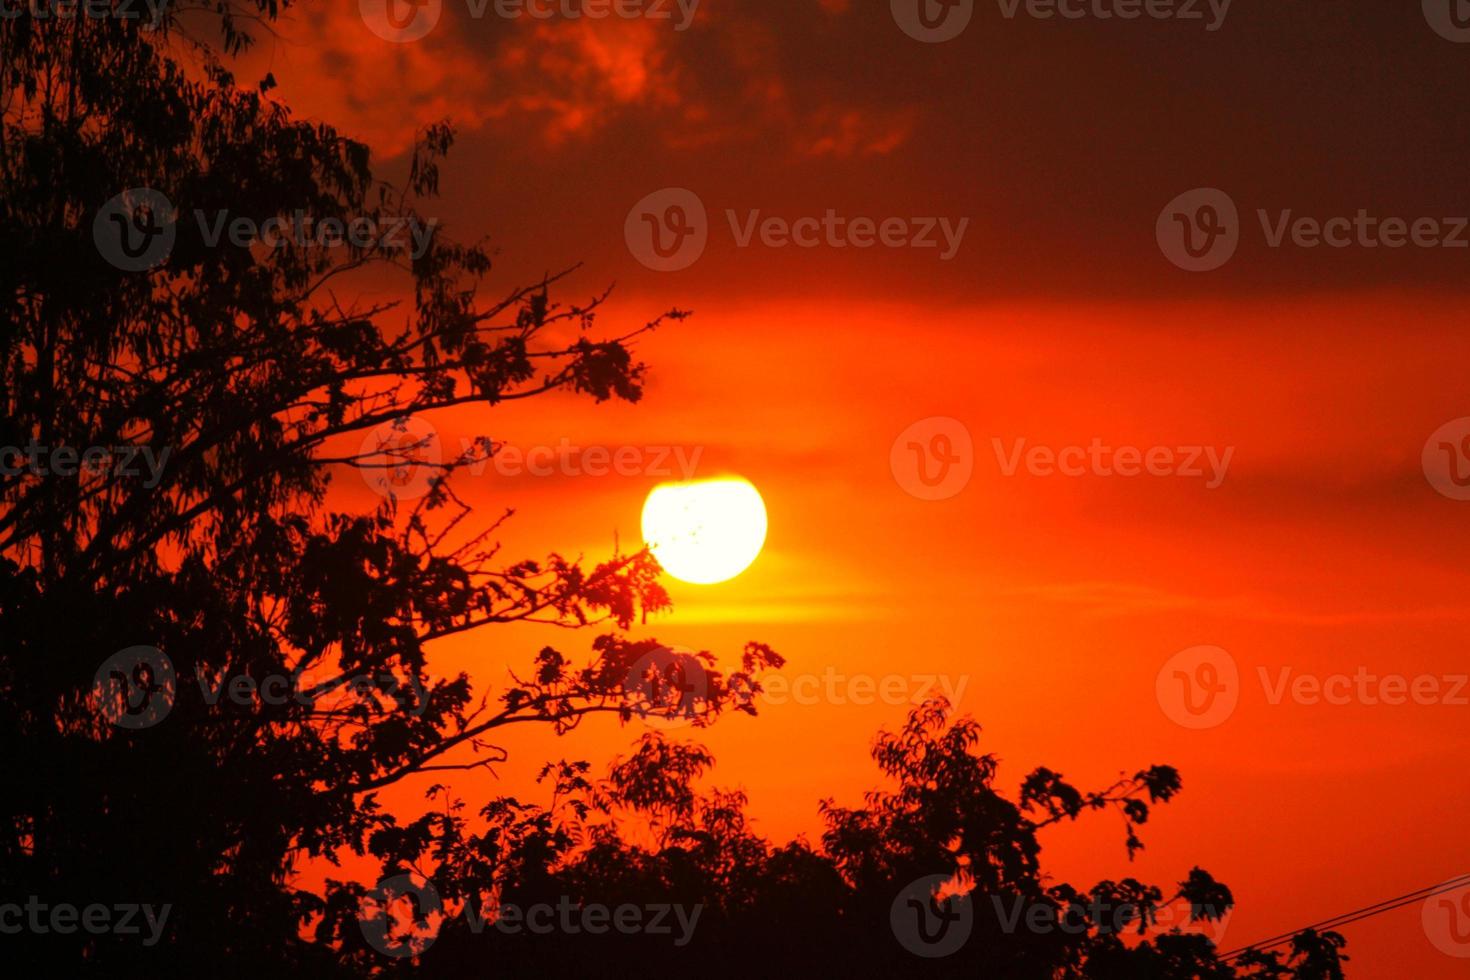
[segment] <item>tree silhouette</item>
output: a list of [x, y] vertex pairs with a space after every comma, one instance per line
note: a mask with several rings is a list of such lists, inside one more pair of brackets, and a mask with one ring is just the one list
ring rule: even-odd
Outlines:
[[[1092, 811], [1116, 809], [1124, 816], [1127, 849], [1142, 847], [1135, 829], [1181, 789], [1177, 771], [1153, 766], [1100, 791], [1082, 792], [1045, 767], [1027, 776], [1014, 803], [995, 788], [995, 757], [975, 753], [980, 727], [936, 700], [915, 708], [900, 731], [880, 733], [872, 752], [889, 785], [869, 793], [858, 810], [824, 803], [825, 830], [818, 848], [801, 839], [776, 846], [750, 831], [740, 792], [691, 788], [714, 764], [705, 749], [650, 733], [601, 780], [589, 779], [586, 763], [549, 764], [540, 774], [552, 789], [550, 806], [506, 797], [492, 800], [478, 814], [487, 827], [476, 833], [462, 803], [437, 786], [444, 810], [372, 841], [386, 871], [401, 875], [433, 865], [432, 884], [445, 912], [425, 930], [433, 940], [415, 961], [397, 965], [406, 976], [457, 977], [490, 964], [510, 975], [634, 973], [739, 977], [787, 971], [823, 975], [1145, 978], [1340, 977], [1342, 937], [1308, 932], [1297, 936], [1288, 954], [1252, 953], [1233, 965], [1221, 961], [1207, 931], [1184, 928], [1220, 922], [1234, 905], [1230, 890], [1196, 867], [1169, 894], [1131, 878], [1100, 882], [1087, 890], [1048, 881], [1039, 864], [1041, 830]], [[698, 922], [686, 937], [633, 928], [590, 933], [583, 917], [537, 933], [518, 914], [498, 926], [497, 913], [561, 905], [582, 909], [651, 908], [672, 903]], [[356, 907], [337, 908], [332, 939], [351, 947]], [[944, 940], [948, 916], [961, 943], [941, 957], [925, 958], [922, 949]], [[375, 952], [363, 949], [358, 967], [371, 969]], [[912, 888], [937, 878], [955, 887]]]
[[[451, 477], [496, 451], [487, 438], [444, 460], [404, 423], [456, 406], [523, 400], [558, 391], [636, 402], [645, 372], [633, 349], [639, 335], [687, 315], [676, 308], [627, 333], [602, 335], [596, 319], [606, 295], [566, 305], [551, 298], [557, 275], [487, 300], [478, 290], [492, 263], [484, 246], [384, 238], [335, 244], [212, 239], [204, 214], [266, 225], [302, 212], [316, 225], [430, 228], [417, 203], [434, 194], [453, 131], [439, 124], [420, 134], [403, 191], [373, 178], [367, 149], [324, 125], [297, 120], [270, 97], [271, 79], [241, 87], [226, 62], [250, 42], [245, 26], [277, 17], [278, 0], [211, 0], [150, 30], [121, 16], [0, 20], [4, 100], [0, 152], [4, 228], [0, 444], [48, 452], [0, 473], [0, 748], [8, 765], [0, 880], [4, 895], [83, 905], [145, 902], [172, 910], [154, 945], [114, 932], [24, 932], [5, 941], [15, 968], [104, 975], [445, 973], [494, 962], [541, 971], [755, 973], [771, 962], [961, 973], [983, 964], [1016, 976], [1235, 976], [1203, 938], [1169, 935], [1134, 944], [1100, 924], [1067, 934], [1008, 933], [977, 915], [974, 939], [952, 958], [922, 962], [894, 941], [887, 925], [894, 889], [923, 874], [959, 875], [981, 897], [1013, 898], [1071, 914], [1089, 895], [1041, 882], [1037, 829], [1104, 807], [1120, 808], [1130, 831], [1180, 788], [1172, 769], [1152, 768], [1096, 794], [1082, 794], [1045, 769], [1030, 776], [1013, 804], [993, 790], [994, 759], [970, 753], [979, 729], [927, 705], [874, 753], [897, 787], [852, 810], [827, 803], [822, 844], [769, 844], [749, 831], [740, 793], [698, 794], [692, 786], [713, 762], [704, 750], [650, 735], [603, 780], [578, 761], [546, 765], [551, 805], [492, 798], [471, 818], [442, 786], [423, 815], [388, 813], [378, 795], [413, 774], [483, 767], [507, 757], [495, 733], [528, 722], [565, 732], [588, 715], [687, 712], [698, 729], [727, 711], [753, 712], [759, 672], [783, 663], [766, 645], [749, 643], [737, 668], [625, 635], [634, 621], [669, 605], [648, 553], [616, 554], [590, 567], [560, 555], [506, 561], [494, 540], [503, 516], [477, 528]], [[430, 956], [385, 958], [361, 920], [372, 882], [333, 881], [321, 895], [296, 885], [295, 871], [346, 852], [373, 856], [386, 876], [428, 871], [444, 912]], [[563, 902], [674, 903], [704, 909], [693, 941], [676, 947], [651, 935], [545, 936], [469, 928], [461, 909]], [[544, 647], [519, 682], [491, 697], [460, 676], [431, 676], [424, 655], [430, 641], [513, 621], [604, 628], [581, 659]], [[400, 487], [405, 472], [424, 477], [423, 495], [349, 513], [329, 502], [331, 481], [355, 470]], [[1301, 936], [1292, 966], [1257, 957], [1250, 976], [1337, 976], [1336, 937]], [[1093, 888], [1145, 927], [1163, 895], [1128, 878]], [[352, 300], [366, 276], [401, 276], [407, 305]], [[1196, 871], [1175, 897], [1220, 912], [1230, 894]], [[123, 463], [136, 446], [156, 453], [146, 475]], [[49, 451], [114, 447], [83, 465]], [[298, 697], [269, 698], [269, 681], [285, 678]], [[656, 837], [648, 846], [625, 838], [628, 821]]]

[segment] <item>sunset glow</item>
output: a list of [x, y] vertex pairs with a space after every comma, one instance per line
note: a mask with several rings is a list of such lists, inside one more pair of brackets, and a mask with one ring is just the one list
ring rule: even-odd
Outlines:
[[1469, 963], [1470, 463], [1469, 123], [1453, 94], [1470, 68], [1470, 2], [1246, 4], [1225, 0], [235, 0], [222, 3], [18, 0], [0, 10], [0, 321], [0, 745], [8, 764], [0, 845], [0, 937], [17, 976], [165, 977], [220, 973], [340, 980], [553, 976], [746, 980], [767, 975], [1125, 980], [1463, 980]]

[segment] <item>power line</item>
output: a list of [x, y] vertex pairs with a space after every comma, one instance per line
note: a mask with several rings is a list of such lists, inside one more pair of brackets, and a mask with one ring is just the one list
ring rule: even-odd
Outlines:
[[1230, 960], [1253, 950], [1265, 950], [1288, 941], [1307, 929], [1319, 931], [1348, 925], [1356, 922], [1470, 884], [1470, 874], [1464, 874], [1435, 885], [1430, 886], [1329, 918], [1320, 922], [1230, 951], [1219, 956], [1223, 960]]
[[1286, 942], [1306, 929], [1331, 929], [1346, 925], [1453, 890], [1470, 883], [1470, 875], [1461, 875], [1440, 884], [1419, 889], [1412, 892], [1327, 919], [1232, 951], [1221, 958], [1232, 958], [1254, 949], [1265, 949]]

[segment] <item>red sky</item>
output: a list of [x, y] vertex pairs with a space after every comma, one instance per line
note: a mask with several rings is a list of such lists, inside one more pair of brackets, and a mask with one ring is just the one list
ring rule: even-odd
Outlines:
[[[245, 64], [275, 72], [282, 102], [371, 143], [387, 176], [402, 174], [413, 128], [449, 115], [461, 130], [437, 199], [421, 206], [461, 239], [485, 238], [501, 252], [486, 295], [580, 261], [564, 301], [618, 284], [604, 323], [627, 328], [676, 304], [697, 314], [640, 344], [653, 375], [637, 407], [564, 400], [433, 420], [445, 440], [480, 432], [519, 445], [677, 446], [700, 450], [699, 475], [739, 473], [762, 490], [771, 516], [767, 548], [749, 571], [722, 586], [671, 585], [677, 607], [646, 632], [733, 659], [747, 639], [766, 640], [789, 658], [788, 676], [942, 676], [966, 686], [958, 708], [979, 718], [1010, 786], [1043, 763], [1088, 786], [1157, 762], [1181, 768], [1186, 792], [1145, 827], [1146, 851], [1129, 867], [1117, 825], [1105, 816], [1046, 832], [1048, 870], [1082, 884], [1129, 875], [1168, 886], [1199, 864], [1233, 887], [1239, 906], [1222, 944], [1237, 946], [1470, 870], [1463, 818], [1470, 704], [1271, 703], [1279, 677], [1369, 674], [1444, 678], [1467, 672], [1469, 504], [1435, 492], [1420, 460], [1431, 432], [1470, 413], [1464, 286], [1470, 248], [1271, 248], [1256, 213], [1442, 220], [1466, 214], [1463, 85], [1470, 49], [1437, 36], [1415, 5], [1239, 4], [1216, 32], [1178, 21], [1039, 20], [981, 3], [967, 32], [946, 44], [919, 44], [897, 28], [885, 4], [703, 0], [685, 32], [666, 22], [473, 20], [453, 1], [425, 39], [393, 45], [371, 33], [355, 8], [294, 12]], [[826, 697], [730, 719], [701, 735], [720, 759], [715, 783], [746, 788], [761, 829], [774, 836], [817, 832], [820, 796], [852, 802], [877, 778], [865, 752], [876, 728], [900, 721], [902, 707]], [[638, 538], [638, 510], [657, 477], [505, 477], [489, 471], [459, 487], [490, 515], [514, 505], [506, 553], [585, 552], [591, 559]], [[969, 219], [959, 251], [946, 262], [933, 249], [739, 246], [728, 222], [761, 216]], [[1017, 439], [1031, 445], [1233, 449], [1224, 478], [1004, 473]], [[1155, 218], [1173, 197], [1196, 186], [1224, 189], [1241, 212], [1241, 246], [1224, 268], [1194, 275], [1173, 267], [1155, 242]], [[709, 247], [688, 269], [647, 270], [627, 248], [623, 222], [637, 200], [668, 186], [693, 190], [709, 213]], [[1224, 648], [1240, 669], [1239, 705], [1221, 725], [1192, 731], [1167, 717], [1155, 681], [1172, 655], [1203, 644]], [[938, 415], [959, 420], [972, 438], [972, 477], [954, 497], [926, 502], [908, 493], [889, 465], [893, 441], [910, 425]], [[1435, 949], [1412, 906], [1348, 928], [1352, 977], [1460, 977], [1467, 962]], [[494, 686], [544, 642], [582, 653], [590, 637], [514, 628], [446, 644], [439, 663]], [[627, 749], [639, 729], [592, 725], [552, 751], [597, 760]], [[527, 737], [495, 782], [463, 780], [465, 794], [518, 788], [549, 747]]]

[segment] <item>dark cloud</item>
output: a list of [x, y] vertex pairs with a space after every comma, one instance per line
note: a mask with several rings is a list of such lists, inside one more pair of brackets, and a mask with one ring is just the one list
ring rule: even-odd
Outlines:
[[[1384, 283], [1413, 283], [1456, 292], [1470, 270], [1470, 248], [1384, 245], [1378, 232], [1386, 220], [1450, 219], [1470, 214], [1464, 183], [1470, 128], [1455, 93], [1470, 67], [1470, 45], [1441, 38], [1417, 4], [1233, 3], [1223, 9], [1198, 0], [1199, 20], [1098, 18], [1092, 11], [1118, 0], [1087, 0], [1083, 19], [1006, 17], [1009, 0], [978, 3], [968, 29], [946, 44], [920, 43], [899, 29], [887, 3], [703, 1], [686, 31], [659, 20], [541, 21], [467, 17], [464, 0], [446, 0], [443, 22], [421, 42], [390, 45], [367, 31], [353, 9], [297, 16], [290, 58], [301, 72], [280, 71], [286, 100], [304, 112], [340, 122], [389, 155], [403, 151], [416, 125], [448, 115], [466, 136], [446, 176], [451, 211], [471, 237], [488, 233], [528, 269], [583, 259], [612, 278], [706, 295], [758, 280], [763, 290], [982, 298], [1007, 295], [1221, 295], [1331, 291]], [[963, 247], [951, 262], [921, 249], [738, 247], [729, 225], [758, 209], [763, 217], [969, 218]], [[710, 246], [696, 267], [662, 278], [638, 266], [622, 243], [623, 219], [634, 202], [663, 186], [689, 187], [705, 202], [711, 221]], [[1216, 271], [1187, 274], [1165, 260], [1155, 239], [1155, 221], [1168, 201], [1193, 187], [1219, 187], [1238, 206], [1240, 243], [1232, 259]], [[1270, 246], [1270, 234], [1282, 219], [1354, 219], [1348, 246]], [[1470, 243], [1470, 231], [1441, 220], [1431, 238]]]

